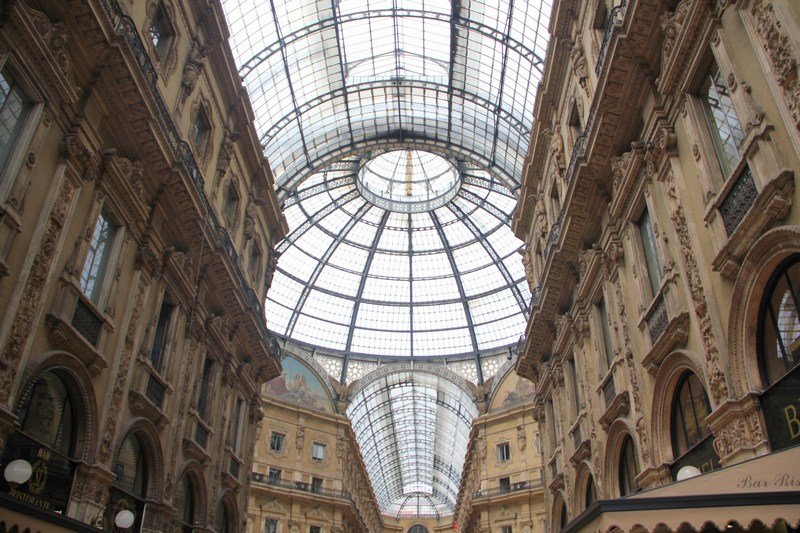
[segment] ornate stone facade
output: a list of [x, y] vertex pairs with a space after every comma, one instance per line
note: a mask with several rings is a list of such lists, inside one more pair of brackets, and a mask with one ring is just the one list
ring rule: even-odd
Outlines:
[[[775, 418], [764, 410], [769, 399], [761, 364], [762, 299], [775, 270], [800, 250], [794, 174], [799, 167], [797, 44], [800, 34], [797, 6], [788, 1], [722, 2], [683, 0], [677, 2], [590, 2], [563, 0], [556, 3], [552, 25], [555, 34], [546, 61], [564, 61], [565, 51], [557, 42], [592, 43], [595, 64], [586, 70], [586, 93], [575, 79], [577, 52], [572, 48], [572, 72], [550, 68], [538, 97], [536, 127], [529, 154], [520, 198], [537, 198], [553, 188], [552, 127], [568, 123], [576, 97], [588, 111], [579, 136], [586, 142], [574, 144], [563, 180], [570, 186], [558, 189], [560, 212], [546, 213], [547, 219], [561, 222], [556, 242], [544, 248], [539, 245], [541, 207], [522, 199], [513, 226], [529, 251], [535, 294], [525, 345], [515, 369], [538, 383], [535, 404], [545, 435], [542, 461], [550, 530], [579, 530], [574, 519], [586, 511], [590, 486], [599, 500], [615, 499], [626, 491], [672, 484], [679, 469], [689, 464], [706, 471], [770, 453], [788, 445], [777, 433]], [[701, 424], [709, 434], [687, 451], [673, 444], [673, 418], [678, 386], [693, 375], [703, 387], [709, 410]], [[712, 77], [727, 118], [737, 129], [737, 145], [728, 157], [718, 151], [728, 127], [708, 118], [712, 103], [703, 95]], [[625, 442], [633, 443], [634, 486], [622, 487], [620, 453]], [[581, 317], [587, 328], [565, 327]], [[596, 255], [603, 268], [592, 267]]]
[[[3, 464], [33, 449], [41, 463], [59, 458], [64, 480], [39, 468], [35, 486], [21, 485], [17, 492], [69, 522], [68, 529], [106, 525], [130, 494], [120, 456], [131, 438], [141, 447], [146, 483], [138, 502], [136, 524], [144, 531], [169, 531], [182, 521], [206, 531], [218, 530], [224, 513], [227, 531], [242, 531], [256, 423], [247, 414], [260, 409], [260, 384], [279, 373], [280, 364], [266, 329], [262, 304], [267, 288], [262, 275], [274, 263], [273, 248], [286, 232], [254, 128], [245, 111], [249, 105], [229, 58], [221, 9], [188, 1], [152, 1], [42, 2], [27, 0], [4, 4], [0, 43], [0, 74], [25, 104], [5, 142], [0, 183], [0, 299], [0, 448]], [[213, 187], [216, 177], [234, 168], [240, 187], [259, 197], [239, 207], [248, 227], [227, 229], [222, 221], [224, 201]], [[53, 421], [53, 427], [74, 436], [66, 444], [48, 440], [49, 402], [58, 390], [58, 382], [72, 407], [70, 422]], [[203, 98], [209, 122], [202, 153], [196, 153], [191, 110]], [[192, 517], [180, 517], [177, 486], [187, 479], [195, 506]], [[241, 261], [255, 245], [262, 263], [245, 268]], [[230, 326], [203, 323], [214, 317], [225, 317]], [[153, 25], [160, 27], [164, 41], [155, 42]], [[1, 506], [14, 505], [14, 497], [3, 494]]]

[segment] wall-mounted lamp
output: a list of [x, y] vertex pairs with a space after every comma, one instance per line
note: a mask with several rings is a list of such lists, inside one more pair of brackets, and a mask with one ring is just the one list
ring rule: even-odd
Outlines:
[[117, 513], [115, 517], [114, 522], [117, 527], [122, 529], [126, 529], [132, 526], [134, 522], [135, 517], [133, 513], [129, 510], [122, 510]]
[[21, 459], [17, 459], [8, 463], [4, 471], [4, 477], [8, 484], [13, 488], [15, 488], [19, 485], [23, 484], [29, 480], [32, 474], [32, 466], [27, 460]]

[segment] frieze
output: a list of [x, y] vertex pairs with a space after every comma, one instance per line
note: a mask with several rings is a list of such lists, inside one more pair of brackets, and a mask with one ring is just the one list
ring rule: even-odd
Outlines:
[[12, 388], [12, 381], [17, 372], [23, 350], [34, 324], [33, 319], [54, 260], [68, 209], [71, 203], [76, 187], [69, 179], [64, 179], [44, 228], [41, 244], [28, 271], [28, 275], [10, 330], [8, 339], [0, 357], [0, 366], [3, 370], [0, 374], [0, 404], [7, 404]]

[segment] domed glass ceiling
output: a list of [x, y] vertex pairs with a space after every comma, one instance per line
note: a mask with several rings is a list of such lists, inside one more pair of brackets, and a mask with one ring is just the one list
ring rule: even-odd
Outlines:
[[[530, 296], [518, 250], [521, 244], [507, 226], [516, 201], [512, 193], [487, 172], [461, 163], [455, 171], [460, 186], [454, 197], [444, 205], [429, 211], [414, 213], [387, 210], [368, 201], [358, 190], [359, 171], [371, 168], [371, 163], [406, 165], [409, 158], [403, 150], [376, 156], [371, 153], [364, 165], [359, 159], [348, 159], [308, 178], [287, 201], [285, 213], [291, 232], [277, 248], [281, 255], [266, 306], [270, 330], [292, 339], [351, 354], [411, 357], [437, 357], [482, 352], [515, 343], [525, 327]], [[452, 163], [433, 154], [411, 152], [411, 161], [432, 160], [433, 177]], [[420, 166], [410, 174], [412, 198], [421, 179], [414, 172], [423, 172]]]

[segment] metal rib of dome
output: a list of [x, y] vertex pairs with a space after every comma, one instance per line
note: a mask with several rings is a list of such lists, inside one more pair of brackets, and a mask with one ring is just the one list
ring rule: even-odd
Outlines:
[[274, 173], [279, 199], [286, 199], [307, 176], [346, 156], [388, 141], [416, 140], [460, 154], [462, 159], [475, 161], [504, 181], [511, 190], [517, 190], [532, 126], [532, 108], [546, 50], [549, 2], [517, 2], [502, 0], [222, 0], [230, 29], [232, 50], [251, 99], [261, 140]]
[[277, 249], [282, 254], [267, 302], [270, 329], [282, 336], [349, 354], [406, 357], [433, 357], [479, 353], [515, 343], [525, 326], [530, 295], [518, 251], [521, 244], [507, 226], [516, 201], [511, 192], [486, 172], [460, 164], [461, 186], [454, 198], [442, 206], [427, 212], [409, 213], [388, 211], [369, 202], [357, 191], [359, 160], [347, 160], [309, 177], [285, 204], [290, 233]]

